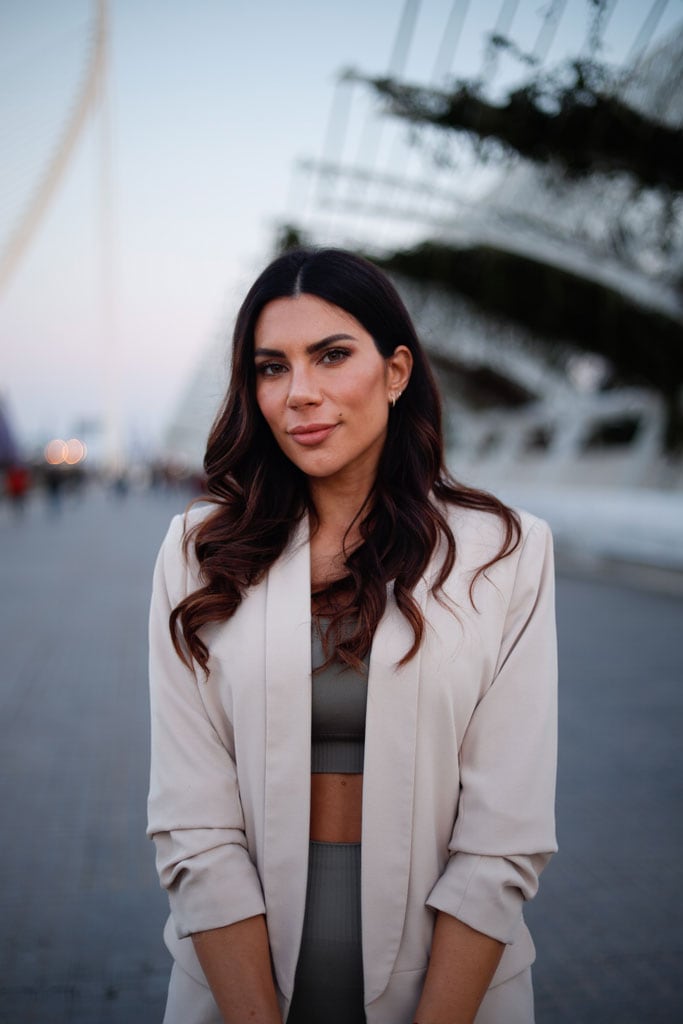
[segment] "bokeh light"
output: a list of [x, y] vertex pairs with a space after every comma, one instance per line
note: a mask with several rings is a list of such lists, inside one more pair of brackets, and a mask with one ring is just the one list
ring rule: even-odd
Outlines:
[[57, 438], [48, 442], [44, 450], [44, 456], [47, 463], [54, 466], [65, 464], [71, 466], [76, 465], [84, 460], [87, 455], [87, 447], [84, 442], [76, 438], [72, 438], [67, 441]]
[[64, 462], [67, 454], [67, 444], [61, 439], [54, 439], [49, 441], [45, 448], [44, 453], [45, 460], [51, 465], [59, 465]]
[[87, 454], [87, 448], [84, 442], [76, 438], [71, 438], [66, 443], [66, 453], [63, 461], [70, 465], [75, 465], [84, 460]]

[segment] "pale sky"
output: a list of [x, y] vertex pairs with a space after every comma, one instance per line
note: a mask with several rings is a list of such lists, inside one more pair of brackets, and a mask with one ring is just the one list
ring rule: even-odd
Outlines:
[[[287, 218], [326, 226], [320, 240], [341, 242], [339, 218], [324, 221], [293, 171], [296, 159], [339, 156], [353, 165], [371, 161], [377, 171], [425, 178], [435, 172], [405, 146], [405, 128], [373, 119], [370, 94], [355, 88], [347, 134], [336, 138], [336, 153], [324, 146], [338, 70], [351, 65], [372, 75], [386, 72], [404, 0], [287, 0], [109, 0], [108, 120], [96, 109], [80, 135], [58, 189], [28, 248], [0, 296], [0, 390], [18, 434], [28, 444], [41, 444], [51, 436], [71, 436], [82, 419], [102, 420], [108, 401], [118, 407], [126, 437], [150, 446], [158, 442], [200, 353], [219, 336], [229, 337], [237, 301], [270, 256], [275, 224]], [[87, 66], [96, 4], [91, 0], [0, 0], [0, 252], [39, 182], [75, 102]], [[509, 34], [522, 49], [532, 48], [549, 1], [473, 0], [455, 7], [467, 11], [450, 74], [465, 77], [481, 70], [485, 40], [504, 7], [514, 14]], [[453, 0], [421, 0], [405, 71], [407, 80], [429, 82]], [[652, 4], [636, 0], [615, 0], [605, 36], [605, 58], [619, 64], [632, 49]], [[545, 66], [580, 51], [585, 41], [587, 0], [567, 0]], [[683, 18], [683, 0], [669, 0], [656, 28], [655, 41]], [[504, 58], [495, 81], [502, 86], [520, 67]], [[477, 188], [476, 174], [449, 177], [461, 192]], [[104, 380], [119, 374], [122, 386], [108, 397]], [[104, 208], [110, 210], [113, 233], [106, 241]]]

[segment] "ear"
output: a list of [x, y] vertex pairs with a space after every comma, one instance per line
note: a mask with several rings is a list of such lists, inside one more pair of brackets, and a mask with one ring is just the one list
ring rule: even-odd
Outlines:
[[400, 344], [386, 360], [387, 374], [387, 382], [391, 393], [396, 393], [404, 391], [409, 381], [413, 365], [413, 359], [412, 354], [407, 346]]

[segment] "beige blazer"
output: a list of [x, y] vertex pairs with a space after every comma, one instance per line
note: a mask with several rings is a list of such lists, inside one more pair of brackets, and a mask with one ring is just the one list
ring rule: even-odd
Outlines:
[[[499, 985], [531, 964], [535, 950], [522, 916], [522, 902], [536, 894], [539, 873], [556, 847], [554, 817], [556, 742], [556, 652], [550, 531], [543, 522], [522, 512], [523, 539], [517, 551], [494, 565], [474, 588], [475, 609], [467, 596], [473, 572], [499, 548], [501, 530], [495, 516], [456, 508], [448, 513], [457, 542], [457, 562], [445, 588], [449, 608], [428, 593], [437, 558], [415, 591], [428, 623], [421, 649], [403, 668], [396, 667], [413, 637], [391, 596], [374, 638], [369, 665], [363, 796], [361, 901], [365, 999], [368, 1024], [410, 1024], [418, 1001], [429, 956], [435, 913], [439, 908], [507, 944], [492, 985]], [[150, 630], [152, 759], [148, 833], [155, 839], [160, 880], [169, 893], [171, 915], [164, 936], [174, 957], [195, 979], [204, 980], [189, 934], [265, 912], [277, 987], [285, 1017], [291, 1000], [304, 914], [309, 833], [311, 672], [310, 560], [306, 520], [264, 581], [250, 590], [231, 621], [207, 627], [203, 635], [210, 651], [210, 677], [196, 676], [180, 663], [169, 640], [168, 615], [175, 603], [198, 586], [197, 568], [182, 557], [183, 517], [175, 517], [162, 546], [155, 573]]]

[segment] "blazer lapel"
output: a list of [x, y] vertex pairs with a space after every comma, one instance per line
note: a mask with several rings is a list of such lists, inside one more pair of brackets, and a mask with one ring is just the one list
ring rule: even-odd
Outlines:
[[267, 579], [265, 653], [266, 689], [265, 809], [262, 881], [268, 914], [268, 929], [278, 986], [288, 1000], [292, 994], [305, 907], [310, 819], [311, 616], [310, 611], [310, 550], [308, 542], [308, 521], [304, 519], [287, 549], [270, 570]]
[[[267, 579], [265, 649], [266, 693], [265, 807], [262, 880], [268, 913], [268, 929], [277, 983], [286, 1000], [291, 999], [305, 912], [310, 821], [311, 616], [310, 611], [310, 548], [308, 542], [308, 521], [304, 519], [287, 549], [270, 570]], [[395, 668], [410, 644], [411, 633], [390, 594], [385, 613], [375, 632], [369, 667], [363, 795], [361, 903], [365, 994], [366, 1005], [378, 998], [386, 988], [401, 942], [410, 870], [416, 738], [421, 651], [402, 668]], [[424, 613], [430, 581], [422, 579], [413, 595]]]
[[[361, 890], [365, 999], [366, 1006], [381, 995], [387, 986], [400, 944], [405, 914], [410, 869], [417, 720], [421, 650], [402, 668], [395, 668], [409, 646], [411, 631], [390, 595], [386, 612], [375, 633], [369, 667], [363, 795], [362, 870]], [[429, 583], [423, 579], [415, 589], [414, 596], [424, 613]]]

